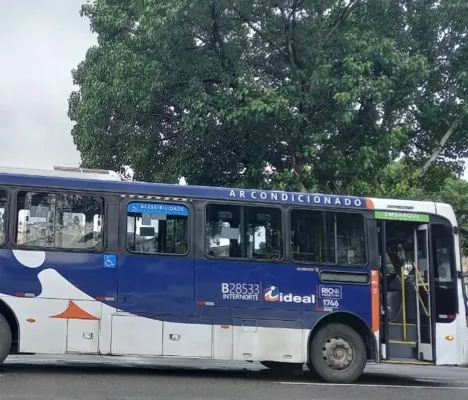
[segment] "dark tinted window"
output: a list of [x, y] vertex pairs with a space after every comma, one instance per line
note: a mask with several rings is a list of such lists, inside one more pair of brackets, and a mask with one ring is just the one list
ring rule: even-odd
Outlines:
[[433, 224], [431, 233], [432, 239], [432, 243], [434, 275], [435, 301], [437, 318], [438, 322], [450, 322], [452, 317], [447, 318], [447, 316], [454, 316], [458, 313], [456, 278], [456, 273], [453, 230], [448, 226]]
[[464, 296], [465, 308], [465, 312], [467, 319], [467, 326], [468, 324], [468, 277], [465, 277], [462, 281], [462, 287]]
[[296, 210], [291, 210], [291, 251], [293, 260], [300, 262], [317, 263], [327, 263], [343, 265], [354, 265], [358, 266], [366, 264], [364, 217], [359, 214], [327, 212], [311, 210]]
[[7, 238], [7, 230], [6, 219], [7, 213], [7, 194], [4, 190], [0, 190], [0, 244], [4, 244]]

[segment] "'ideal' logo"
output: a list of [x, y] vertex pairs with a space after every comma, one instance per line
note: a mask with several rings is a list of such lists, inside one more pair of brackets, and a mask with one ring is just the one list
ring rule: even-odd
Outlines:
[[268, 287], [270, 288], [265, 289], [264, 296], [265, 301], [272, 302], [277, 302], [294, 303], [301, 304], [299, 303], [310, 304], [315, 304], [315, 295], [298, 296], [291, 293], [284, 293], [280, 292], [278, 287], [274, 286]]

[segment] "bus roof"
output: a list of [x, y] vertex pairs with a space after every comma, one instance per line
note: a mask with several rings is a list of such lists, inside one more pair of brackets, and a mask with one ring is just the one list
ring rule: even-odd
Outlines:
[[0, 166], [0, 173], [7, 174], [30, 175], [36, 176], [64, 177], [71, 177], [80, 178], [85, 177], [91, 179], [105, 180], [118, 181], [122, 181], [121, 177], [114, 171], [98, 169], [89, 169], [72, 167], [54, 166], [52, 170], [27, 168], [20, 167]]
[[415, 211], [429, 213], [436, 213], [436, 203], [432, 202], [359, 197], [353, 196], [278, 191], [215, 187], [127, 181], [92, 179], [83, 174], [79, 177], [73, 176], [49, 176], [40, 173], [36, 174], [10, 173], [0, 170], [0, 184], [7, 185], [20, 185], [28, 187], [40, 187], [98, 191], [115, 193], [123, 197], [131, 197], [137, 200], [139, 196], [149, 196], [154, 199], [164, 200], [166, 199], [186, 201], [192, 198], [199, 198], [223, 200], [231, 200], [261, 203], [339, 207], [337, 208], [396, 210], [402, 212]]

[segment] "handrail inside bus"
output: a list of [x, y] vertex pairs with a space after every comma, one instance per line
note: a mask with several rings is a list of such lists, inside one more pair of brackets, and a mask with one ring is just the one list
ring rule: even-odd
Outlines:
[[401, 266], [400, 270], [401, 276], [401, 280], [402, 300], [402, 312], [403, 332], [403, 340], [406, 341], [407, 337], [407, 325], [406, 310], [406, 306], [405, 279], [405, 275], [404, 266]]
[[[420, 293], [419, 294], [419, 289], [418, 280], [416, 280], [415, 285], [415, 291], [419, 301], [420, 305], [421, 305], [426, 316], [429, 317], [431, 316], [430, 313], [425, 305]], [[413, 263], [414, 268], [416, 273], [417, 274], [423, 288], [426, 293], [429, 293], [429, 289], [416, 263]]]

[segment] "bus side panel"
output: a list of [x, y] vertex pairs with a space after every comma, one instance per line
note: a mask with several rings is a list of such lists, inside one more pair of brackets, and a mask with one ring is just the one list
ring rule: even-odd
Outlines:
[[[35, 297], [39, 296], [48, 298], [73, 300], [73, 295], [80, 297], [78, 299], [86, 298], [90, 300], [94, 300], [99, 297], [115, 298], [116, 292], [116, 269], [104, 267], [104, 255], [100, 254], [62, 252], [0, 249], [0, 293], [11, 296], [16, 296], [26, 293], [31, 294]], [[61, 276], [79, 291], [70, 293], [68, 287], [56, 286], [55, 282], [50, 281], [50, 270]], [[114, 305], [113, 301], [109, 301], [108, 305]]]
[[[116, 276], [114, 268], [104, 268], [104, 255], [65, 252], [17, 250], [2, 249], [0, 253], [0, 296], [10, 307], [16, 316], [20, 329], [20, 352], [54, 353], [75, 352], [91, 353], [108, 352], [110, 337], [110, 314], [114, 311], [116, 292]], [[80, 331], [80, 336], [74, 333]], [[109, 317], [102, 318], [104, 314]]]
[[117, 308], [131, 313], [152, 315], [193, 316], [195, 307], [194, 298], [194, 262], [192, 258], [166, 257], [151, 255], [130, 255], [120, 256], [119, 265], [118, 300]]
[[[371, 328], [372, 322], [371, 294], [370, 277], [367, 284], [322, 283], [315, 268], [305, 268], [299, 265], [199, 259], [196, 263], [195, 282], [195, 297], [197, 301], [198, 314], [212, 318], [217, 323], [231, 325], [233, 330], [233, 359], [240, 360], [303, 362], [307, 360], [307, 349], [310, 331], [327, 312], [344, 312], [357, 315]], [[349, 273], [349, 269], [322, 267], [317, 270], [340, 272], [345, 271]], [[352, 270], [369, 277], [371, 271], [361, 268]]]
[[[282, 264], [229, 261], [205, 260], [196, 260], [195, 287], [196, 301], [208, 302], [218, 306], [236, 309], [238, 314], [242, 313], [249, 318], [263, 318], [267, 315], [274, 319], [303, 319], [303, 311], [310, 311], [321, 312], [326, 311], [345, 311], [358, 315], [371, 326], [370, 277], [367, 284], [338, 283], [321, 282], [317, 271], [349, 272], [349, 270], [329, 267], [310, 268], [289, 264]], [[371, 271], [365, 269], [353, 269], [353, 272], [359, 272], [368, 277]], [[313, 325], [305, 324], [304, 328], [312, 328]]]

